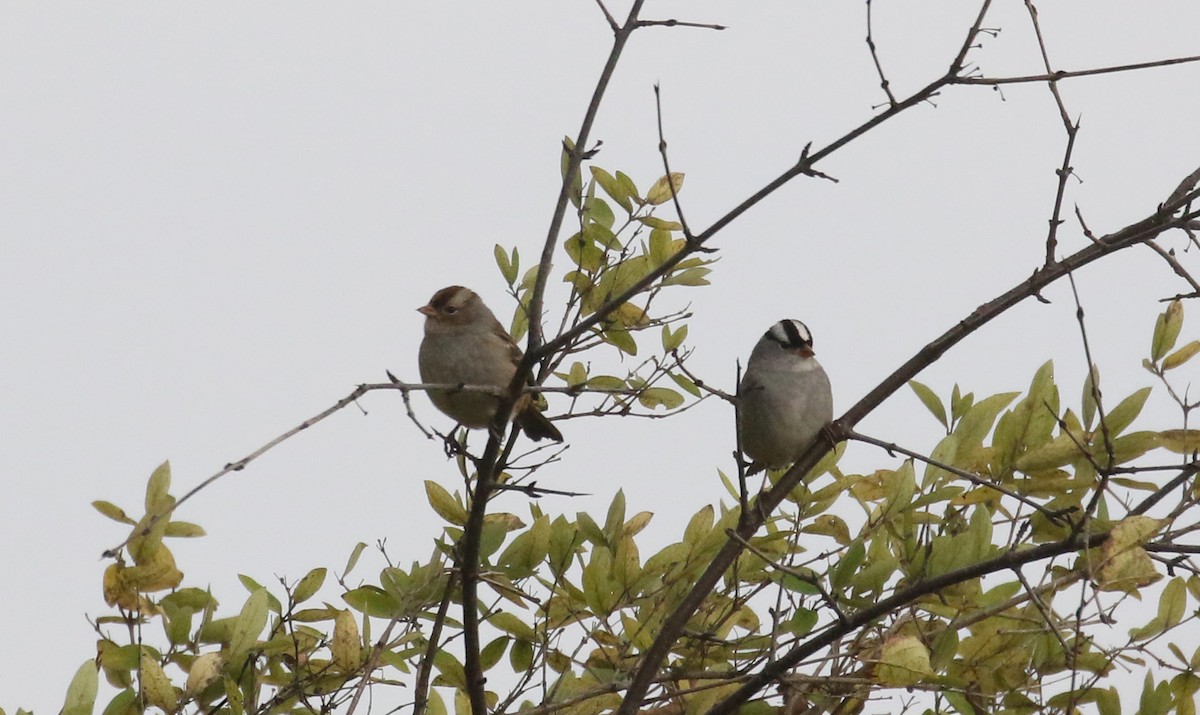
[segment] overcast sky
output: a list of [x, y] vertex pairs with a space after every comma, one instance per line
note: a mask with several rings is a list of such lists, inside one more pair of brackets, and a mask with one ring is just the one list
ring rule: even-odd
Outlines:
[[[446, 284], [471, 285], [506, 321], [513, 308], [492, 258], [493, 243], [516, 246], [529, 261], [541, 248], [557, 192], [561, 138], [576, 131], [609, 46], [610, 32], [593, 0], [504, 3], [180, 3], [0, 2], [0, 462], [2, 466], [0, 707], [57, 711], [71, 673], [94, 652], [95, 636], [84, 617], [102, 614], [100, 553], [126, 534], [88, 505], [105, 498], [139, 515], [145, 480], [159, 462], [171, 459], [178, 493], [389, 370], [414, 382], [422, 319], [414, 310]], [[732, 390], [735, 362], [776, 319], [793, 316], [809, 324], [842, 412], [926, 342], [1029, 274], [1040, 261], [1065, 136], [1049, 92], [1038, 84], [958, 88], [869, 133], [818, 166], [840, 181], [796, 180], [720, 233], [712, 287], [675, 292], [662, 304], [692, 309], [693, 371]], [[649, 2], [644, 16], [721, 23], [730, 29], [649, 28], [634, 34], [592, 134], [604, 142], [595, 164], [630, 174], [644, 190], [660, 173], [652, 85], [660, 82], [672, 167], [688, 175], [681, 197], [693, 228], [705, 227], [790, 165], [810, 140], [819, 148], [870, 117], [884, 100], [866, 45], [863, 2]], [[212, 587], [227, 609], [246, 597], [234, 574], [297, 578], [316, 565], [339, 570], [356, 542], [386, 539], [394, 560], [424, 559], [442, 526], [424, 503], [423, 479], [462, 488], [453, 465], [407, 421], [397, 393], [375, 393], [200, 494], [175, 516], [204, 525], [208, 537], [172, 545], [189, 584]], [[1066, 81], [1061, 89], [1071, 115], [1082, 119], [1067, 200], [1100, 235], [1147, 215], [1200, 160], [1200, 64]], [[541, 501], [547, 512], [599, 511], [623, 488], [631, 510], [656, 513], [650, 545], [668, 544], [695, 510], [724, 497], [716, 469], [731, 469], [732, 412], [713, 400], [673, 420], [571, 420], [560, 424], [571, 447], [540, 484], [594, 495]], [[1025, 303], [958, 347], [919, 378], [945, 395], [955, 381], [978, 394], [1024, 389], [1039, 363], [1055, 358], [1065, 404], [1077, 401], [1085, 366], [1066, 284], [1045, 292], [1052, 304]], [[1057, 0], [1040, 8], [1054, 66], [1073, 69], [1200, 54], [1200, 6], [1191, 0], [1144, 3]], [[1148, 249], [1138, 249], [1089, 268], [1077, 277], [1108, 396], [1121, 397], [1151, 381], [1141, 367], [1161, 297], [1187, 290]], [[876, 2], [875, 39], [894, 91], [902, 97], [944, 73], [977, 9], [974, 2]], [[1040, 60], [1022, 2], [998, 1], [973, 61], [986, 76], [1040, 73]], [[939, 429], [906, 390], [860, 425], [867, 432], [929, 450]], [[857, 445], [846, 462], [870, 470], [896, 461]], [[1164, 428], [1178, 419], [1159, 387], [1147, 407]], [[1087, 245], [1074, 220], [1061, 234], [1063, 255]], [[444, 430], [450, 424], [418, 395], [420, 417]], [[553, 312], [567, 258], [560, 253], [548, 305]], [[380, 559], [361, 564], [360, 577], [374, 580]], [[521, 497], [504, 496], [505, 508], [526, 515]], [[1200, 337], [1200, 315], [1193, 315], [1184, 338]]]

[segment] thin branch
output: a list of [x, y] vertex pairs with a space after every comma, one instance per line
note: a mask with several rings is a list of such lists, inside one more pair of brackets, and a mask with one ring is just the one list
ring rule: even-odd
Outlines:
[[661, 156], [668, 187], [670, 191], [673, 204], [680, 221], [685, 239], [690, 243], [695, 240], [687, 222], [678, 198], [676, 187], [672, 177], [667, 151], [667, 144], [663, 128], [663, 120], [661, 100], [661, 92], [659, 84], [656, 82], [653, 87], [655, 99], [658, 136], [659, 140], [658, 149]]
[[663, 27], [686, 27], [715, 30], [720, 31], [728, 28], [722, 25], [711, 23], [703, 23], [687, 21], [681, 21], [673, 19], [668, 19], [664, 20], [638, 20], [637, 27], [650, 27], [654, 26]]
[[823, 600], [837, 616], [839, 621], [845, 621], [846, 617], [836, 600], [822, 585], [819, 578], [812, 575], [790, 567], [779, 562], [770, 555], [754, 546], [750, 541], [743, 539], [734, 529], [726, 529], [727, 536], [741, 543], [744, 548], [760, 558], [774, 569], [812, 586], [818, 591]]
[[[619, 306], [627, 302], [670, 271], [681, 262], [695, 253], [706, 250], [705, 244], [720, 231], [765, 198], [793, 179], [800, 175], [816, 176], [814, 165], [856, 139], [901, 113], [922, 103], [937, 95], [940, 89], [951, 84], [962, 68], [962, 62], [974, 41], [991, 0], [984, 0], [979, 14], [955, 60], [946, 74], [897, 104], [886, 109], [823, 148], [811, 154], [806, 149], [795, 164], [721, 217], [663, 263], [633, 284], [621, 294], [612, 298], [593, 314], [577, 323], [574, 327], [542, 345], [536, 353], [531, 347], [525, 360], [540, 359], [566, 345], [604, 319]], [[631, 715], [633, 707], [623, 704], [622, 708], [629, 707], [620, 715]]]
[[[1071, 158], [1079, 126], [1078, 120], [1072, 124], [1057, 85], [1057, 80], [1047, 80], [1047, 86], [1053, 97], [1062, 123], [1067, 134], [1067, 142], [1061, 167], [1055, 172], [1058, 178], [1054, 205], [1049, 223], [1044, 265], [1048, 266], [1054, 263], [1057, 244], [1057, 229], [1062, 224], [1061, 213], [1067, 180], [1073, 173]], [[1026, 6], [1037, 41], [1044, 66], [1048, 74], [1053, 74], [1044, 39], [1038, 19], [1038, 12], [1031, 0], [1026, 0]]]
[[[372, 648], [368, 657], [361, 668], [362, 674], [360, 681], [355, 690], [346, 714], [353, 715], [362, 697], [371, 681], [370, 675], [376, 667], [389, 640], [392, 630], [401, 619], [394, 616], [388, 623], [383, 633]], [[418, 714], [423, 708], [417, 710]]]
[[580, 170], [586, 145], [601, 103], [627, 41], [638, 26], [639, 16], [644, 0], [634, 0], [623, 26], [617, 27], [611, 15], [604, 9], [614, 33], [613, 45], [599, 77], [567, 161], [560, 191], [544, 243], [535, 282], [529, 302], [529, 333], [525, 358], [517, 372], [518, 382], [524, 382], [534, 361], [551, 351], [538, 352], [544, 342], [541, 320], [545, 288], [548, 282], [552, 266], [553, 255], [558, 244], [558, 238], [575, 183], [575, 176]]
[[1154, 241], [1150, 241], [1145, 244], [1162, 257], [1172, 269], [1176, 275], [1182, 278], [1189, 283], [1193, 290], [1192, 295], [1200, 295], [1200, 284], [1179, 262], [1176, 258], [1173, 250], [1169, 252], [1158, 245]]
[[[1025, 299], [1039, 294], [1042, 289], [1070, 272], [1110, 254], [1157, 237], [1187, 219], [1175, 214], [1200, 192], [1192, 188], [1174, 192], [1178, 199], [1166, 202], [1148, 217], [1102, 238], [1050, 267], [1038, 270], [1009, 290], [983, 305], [923, 348], [867, 394], [830, 426], [831, 439], [816, 441], [798, 460], [747, 512], [745, 523], [738, 526], [738, 535], [748, 540], [817, 462], [831, 449], [839, 432], [844, 434], [886, 399], [963, 339]], [[742, 550], [740, 543], [731, 539], [725, 543], [676, 608], [665, 620], [654, 642], [647, 651], [636, 672], [619, 711], [620, 715], [632, 715], [639, 706], [659, 666], [686, 623]]]
[[954, 84], [984, 85], [991, 86], [1009, 84], [1046, 82], [1074, 78], [1124, 72], [1143, 69], [1155, 68], [1196, 62], [1200, 61], [1200, 55], [1120, 65], [1110, 66], [1073, 71], [1059, 70], [1045, 74], [1008, 77], [959, 77]]
[[201, 482], [183, 495], [167, 509], [161, 513], [152, 515], [143, 528], [133, 532], [119, 544], [103, 552], [100, 558], [116, 558], [120, 550], [126, 546], [133, 539], [147, 534], [161, 520], [167, 518], [182, 505], [202, 490], [222, 477], [232, 472], [240, 471], [261, 456], [275, 447], [353, 403], [367, 392], [387, 386], [363, 384], [357, 387], [347, 396], [339, 400], [333, 405], [278, 436], [239, 460], [228, 463], [217, 472]]
[[[1107, 489], [1109, 479], [1111, 475], [1110, 470], [1115, 463], [1115, 459], [1112, 436], [1108, 427], [1106, 414], [1103, 405], [1098, 373], [1091, 351], [1084, 318], [1084, 312], [1079, 296], [1073, 273], [1067, 274], [1076, 308], [1076, 317], [1089, 373], [1092, 397], [1095, 403], [1107, 459], [1104, 468], [1099, 469], [1099, 482], [1095, 489], [1089, 502], [1084, 511], [1083, 518], [1076, 526], [1076, 530], [1082, 529], [1094, 514], [1100, 500]], [[1091, 460], [1090, 450], [1082, 449], [1087, 454]], [[1070, 434], [1069, 430], [1063, 429], [1065, 433]]]
[[736, 691], [719, 702], [707, 711], [707, 715], [730, 715], [751, 697], [785, 674], [804, 659], [894, 610], [910, 604], [923, 597], [934, 594], [949, 586], [1000, 571], [1016, 569], [1023, 565], [1082, 549], [1098, 546], [1108, 537], [1108, 532], [1088, 535], [1071, 535], [1062, 540], [1016, 551], [1007, 551], [999, 556], [921, 581], [900, 590], [849, 616], [845, 622], [834, 623], [818, 634], [798, 644], [750, 678]]
[[427, 709], [429, 688], [432, 673], [434, 656], [441, 646], [441, 633], [447, 616], [448, 610], [455, 584], [456, 572], [451, 572], [435, 617], [424, 655], [419, 663], [417, 677], [414, 687], [414, 708], [413, 715], [424, 715]]
[[1137, 506], [1129, 512], [1130, 516], [1143, 515], [1159, 502], [1173, 491], [1181, 486], [1197, 474], [1200, 468], [1195, 462], [1183, 468], [1179, 474], [1152, 494], [1147, 497]]
[[881, 82], [881, 87], [887, 96], [889, 105], [894, 106], [898, 103], [891, 90], [889, 82], [882, 67], [873, 38], [872, 19], [872, 0], [866, 0], [866, 22], [867, 32], [866, 41], [873, 61]]

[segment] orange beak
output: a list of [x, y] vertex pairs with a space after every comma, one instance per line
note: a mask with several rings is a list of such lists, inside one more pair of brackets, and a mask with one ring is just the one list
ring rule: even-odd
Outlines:
[[416, 310], [427, 317], [431, 317], [435, 316], [437, 312], [435, 308], [428, 304], [416, 309]]

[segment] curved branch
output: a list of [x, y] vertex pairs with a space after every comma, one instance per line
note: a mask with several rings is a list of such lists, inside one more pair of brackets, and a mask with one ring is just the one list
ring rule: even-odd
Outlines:
[[[1116, 232], [1103, 237], [1076, 253], [1050, 266], [1041, 268], [1009, 290], [983, 305], [923, 348], [853, 406], [831, 426], [831, 437], [840, 438], [885, 400], [961, 340], [1027, 298], [1038, 295], [1043, 288], [1071, 272], [1109, 254], [1153, 239], [1168, 229], [1178, 227], [1193, 218], [1193, 214], [1175, 214], [1200, 195], [1194, 186], [1200, 175], [1198, 169], [1182, 181], [1167, 201], [1148, 217]], [[654, 675], [688, 620], [744, 548], [741, 542], [749, 539], [817, 462], [832, 448], [834, 441], [818, 440], [774, 486], [760, 496], [745, 515], [736, 532], [740, 539], [729, 538], [674, 612], [669, 615], [651, 647], [646, 651], [619, 711], [620, 715], [633, 715], [652, 682]]]

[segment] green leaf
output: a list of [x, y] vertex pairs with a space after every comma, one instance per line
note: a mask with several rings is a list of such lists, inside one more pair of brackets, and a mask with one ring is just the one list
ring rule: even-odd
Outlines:
[[1176, 577], [1165, 586], [1160, 597], [1158, 609], [1158, 616], [1168, 629], [1178, 625], [1186, 611], [1187, 603], [1187, 596], [1185, 584], [1182, 578]]
[[297, 604], [304, 602], [313, 596], [322, 587], [328, 570], [322, 567], [318, 567], [313, 569], [300, 580], [293, 592], [293, 601]]
[[207, 535], [203, 528], [196, 524], [180, 521], [171, 521], [166, 524], [164, 531], [164, 537], [181, 538], [194, 538]]
[[625, 522], [625, 515], [626, 505], [625, 496], [622, 489], [618, 489], [611, 502], [607, 513], [604, 528], [604, 532], [607, 543], [615, 543]]
[[949, 425], [944, 405], [933, 390], [927, 386], [915, 380], [911, 380], [907, 383], [924, 405], [943, 426], [948, 429]]
[[98, 672], [95, 662], [89, 659], [78, 668], [68, 687], [67, 694], [60, 715], [91, 715], [93, 710], [98, 690]]
[[1174, 430], [1166, 430], [1160, 433], [1161, 443], [1163, 447], [1177, 454], [1190, 455], [1196, 452], [1200, 452], [1200, 430], [1190, 429], [1176, 429]]
[[605, 263], [605, 255], [586, 234], [576, 233], [564, 241], [564, 249], [573, 262], [584, 271], [595, 274]]
[[685, 391], [695, 397], [700, 397], [701, 393], [699, 387], [688, 377], [668, 371], [668, 374], [675, 383]]
[[646, 203], [641, 197], [634, 181], [627, 175], [620, 171], [616, 171], [616, 179], [621, 191], [639, 205]]
[[145, 499], [145, 507], [147, 514], [162, 515], [174, 505], [174, 499], [168, 494], [171, 480], [170, 462], [166, 461], [159, 465], [152, 474], [148, 482]]
[[620, 250], [622, 246], [621, 242], [608, 227], [598, 223], [590, 223], [584, 226], [583, 235], [584, 239], [604, 248], [614, 250]]
[[614, 376], [604, 375], [590, 377], [586, 382], [586, 387], [598, 390], [624, 390], [627, 386], [625, 381]]
[[951, 420], [952, 424], [958, 421], [974, 404], [974, 393], [969, 393], [962, 395], [958, 384], [956, 383], [952, 389], [950, 405], [951, 409]]
[[468, 517], [465, 507], [460, 504], [457, 499], [437, 483], [431, 480], [426, 480], [425, 485], [428, 501], [436, 513], [449, 523], [458, 526], [465, 526]]
[[1146, 387], [1135, 392], [1123, 400], [1110, 412], [1106, 416], [1105, 422], [1111, 436], [1115, 436], [1121, 434], [1138, 416], [1143, 408], [1152, 388]]
[[591, 551], [591, 557], [583, 569], [581, 580], [585, 599], [589, 607], [597, 617], [603, 619], [613, 611], [617, 603], [616, 584], [612, 578], [612, 555], [607, 547], [597, 546]]
[[461, 690], [465, 690], [467, 686], [465, 671], [462, 665], [452, 653], [445, 649], [439, 649], [435, 652], [433, 662], [439, 673], [438, 679], [442, 682], [436, 684], [454, 687]]
[[955, 428], [955, 434], [958, 438], [960, 449], [978, 447], [991, 428], [993, 423], [998, 415], [1019, 393], [1012, 392], [994, 395], [986, 398], [973, 405], [966, 413]]
[[537, 640], [537, 636], [532, 626], [526, 623], [519, 617], [509, 612], [501, 611], [495, 613], [487, 619], [488, 624], [520, 640], [531, 641]]
[[1151, 360], [1156, 363], [1174, 347], [1183, 323], [1183, 305], [1177, 298], [1169, 304], [1167, 309], [1157, 318], [1153, 334], [1151, 352]]
[[101, 500], [92, 501], [92, 506], [103, 515], [115, 521], [131, 526], [136, 524], [136, 521], [129, 517], [124, 510], [109, 502]]
[[607, 194], [623, 208], [627, 213], [632, 212], [631, 196], [626, 185], [600, 167], [590, 165], [589, 169], [593, 178]]
[[480, 652], [480, 665], [482, 670], [486, 671], [496, 665], [504, 654], [511, 640], [509, 636], [501, 636], [488, 643]]
[[648, 255], [655, 267], [662, 265], [681, 249], [684, 244], [683, 240], [675, 240], [671, 231], [653, 227], [650, 234]]
[[230, 642], [228, 659], [231, 664], [237, 664], [235, 669], [240, 668], [240, 664], [256, 642], [266, 625], [269, 611], [269, 600], [267, 590], [259, 589], [250, 595], [233, 624], [233, 629]]
[[[141, 715], [145, 711], [139, 706], [137, 694], [132, 688], [126, 688], [118, 693], [103, 710], [102, 715]], [[18, 715], [31, 715], [22, 710], [18, 710]]]
[[[494, 256], [501, 273], [507, 284], [511, 287], [517, 279], [518, 271], [518, 265], [508, 257], [503, 247], [499, 244], [495, 244], [494, 249]], [[513, 250], [514, 257], [516, 254], [516, 247]]]
[[342, 596], [343, 600], [354, 609], [372, 617], [389, 619], [396, 615], [398, 604], [389, 594], [379, 587], [367, 585], [349, 591]]
[[682, 224], [676, 221], [672, 221], [653, 216], [640, 216], [635, 219], [647, 227], [661, 229], [671, 231], [678, 231], [682, 229]]
[[565, 377], [565, 381], [569, 387], [573, 387], [581, 385], [587, 381], [588, 377], [588, 372], [586, 367], [580, 361], [575, 361], [571, 366], [569, 371]]
[[845, 554], [838, 562], [830, 575], [830, 583], [836, 592], [843, 590], [864, 560], [866, 553], [865, 543], [860, 539], [856, 539], [847, 550]]
[[660, 406], [664, 407], [668, 410], [675, 409], [683, 405], [685, 401], [682, 395], [668, 388], [656, 387], [651, 387], [643, 390], [638, 394], [638, 400], [644, 406], [650, 409], [654, 409]]
[[590, 198], [586, 203], [585, 214], [585, 219], [593, 224], [604, 228], [611, 235], [611, 229], [615, 222], [615, 217], [613, 211], [606, 201], [601, 198]]
[[662, 285], [679, 285], [696, 287], [708, 285], [711, 283], [704, 277], [712, 271], [707, 268], [691, 268], [681, 272], [672, 274], [665, 277], [662, 281]]
[[687, 337], [688, 329], [688, 325], [682, 325], [676, 330], [672, 332], [669, 326], [664, 324], [662, 328], [662, 343], [664, 352], [670, 352], [679, 348]]
[[515, 640], [509, 650], [509, 661], [514, 672], [521, 673], [527, 672], [532, 665], [534, 653], [532, 642], [524, 640]]
[[632, 355], [637, 355], [637, 345], [635, 340], [625, 328], [617, 324], [613, 323], [608, 325], [600, 332], [605, 341], [627, 354]]
[[348, 559], [342, 574], [343, 578], [346, 576], [352, 571], [361, 555], [367, 546], [364, 542], [358, 542], [353, 549], [351, 554]]
[[1106, 689], [1098, 689], [1092, 690], [1096, 696], [1095, 701], [1100, 715], [1122, 715], [1121, 704], [1119, 694], [1115, 687], [1110, 687]]

